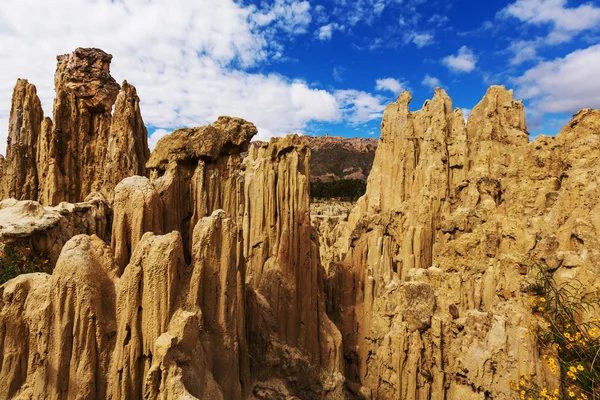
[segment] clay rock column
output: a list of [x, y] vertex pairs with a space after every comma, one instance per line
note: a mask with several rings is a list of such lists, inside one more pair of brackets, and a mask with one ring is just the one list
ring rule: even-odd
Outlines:
[[135, 251], [136, 246], [146, 232], [152, 232], [160, 235], [163, 231], [163, 201], [148, 178], [138, 176], [134, 176], [125, 179], [116, 186], [113, 205], [113, 212], [114, 216], [111, 239], [111, 246], [116, 263], [122, 270], [128, 264], [131, 256]]
[[[309, 179], [310, 175], [310, 151], [307, 141], [295, 134], [283, 138], [275, 138], [260, 148], [252, 148], [244, 161], [245, 173], [244, 197], [245, 201], [243, 233], [244, 237], [244, 255], [247, 261], [247, 274], [246, 281], [256, 294], [256, 299], [263, 299], [263, 319], [273, 321], [276, 331], [271, 339], [296, 348], [311, 361], [310, 367], [320, 367], [327, 377], [334, 380], [341, 367], [341, 335], [326, 315], [323, 297], [323, 270], [320, 264], [317, 239], [310, 221]], [[252, 332], [251, 337], [261, 337], [260, 332]], [[251, 314], [252, 321], [257, 321], [257, 317]], [[249, 330], [260, 328], [250, 326]]]
[[38, 175], [36, 162], [37, 150], [37, 143], [43, 117], [43, 111], [35, 87], [26, 80], [18, 79], [13, 94], [9, 122], [7, 154], [4, 176], [5, 196], [15, 198], [19, 200], [36, 200], [38, 195]]

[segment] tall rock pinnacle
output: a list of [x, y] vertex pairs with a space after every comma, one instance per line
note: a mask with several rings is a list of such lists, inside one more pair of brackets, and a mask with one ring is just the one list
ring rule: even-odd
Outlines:
[[82, 201], [92, 192], [101, 192], [109, 198], [115, 185], [128, 176], [146, 174], [145, 164], [149, 156], [147, 133], [141, 115], [138, 96], [134, 87], [125, 81], [122, 88], [110, 74], [111, 55], [101, 50], [92, 48], [78, 48], [73, 53], [59, 56], [55, 78], [56, 97], [54, 102], [53, 119], [45, 118], [34, 86], [23, 80], [18, 80], [14, 91], [9, 124], [9, 142], [4, 177], [0, 176], [0, 192], [4, 190], [5, 196], [39, 201], [43, 204], [52, 205], [64, 201], [75, 202]]

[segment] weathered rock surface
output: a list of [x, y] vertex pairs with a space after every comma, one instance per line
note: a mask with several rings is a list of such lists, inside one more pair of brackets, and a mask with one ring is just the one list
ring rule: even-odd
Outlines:
[[[146, 175], [145, 164], [149, 156], [147, 141], [147, 132], [141, 117], [138, 98], [134, 87], [125, 82], [121, 88], [110, 74], [110, 64], [112, 56], [98, 49], [78, 48], [72, 54], [59, 56], [55, 79], [56, 98], [54, 103], [53, 120], [45, 118], [34, 86], [23, 80], [18, 80], [13, 95], [10, 118], [6, 165], [0, 177], [0, 194], [20, 200], [35, 200], [45, 205], [55, 205], [63, 201], [75, 203], [83, 201], [91, 192], [100, 192], [110, 199], [114, 186], [124, 178], [133, 175]], [[114, 105], [114, 115], [111, 114]]]
[[193, 231], [197, 221], [220, 208], [236, 221], [241, 221], [243, 209], [241, 165], [242, 159], [241, 153], [247, 151], [251, 138], [258, 132], [253, 124], [238, 118], [220, 117], [214, 124], [203, 127], [177, 130], [159, 141], [147, 164], [151, 179], [165, 205], [163, 220], [163, 227], [166, 232], [176, 230], [182, 233], [186, 255], [189, 259]]
[[0, 171], [0, 177], [4, 176], [3, 182], [0, 182], [0, 186], [4, 185], [3, 198], [10, 197], [18, 200], [37, 199], [38, 189], [38, 179], [36, 165], [37, 143], [40, 132], [43, 113], [40, 100], [37, 95], [36, 88], [26, 80], [18, 79], [14, 89], [9, 119], [6, 165], [4, 172]]
[[527, 281], [527, 266], [537, 258], [552, 266], [556, 280], [576, 278], [590, 286], [600, 278], [598, 264], [600, 226], [597, 222], [599, 192], [596, 174], [600, 167], [599, 135], [600, 110], [582, 110], [556, 137], [541, 136], [528, 143], [522, 102], [513, 101], [512, 92], [495, 85], [472, 111], [466, 127], [460, 110], [452, 111], [451, 99], [441, 89], [417, 112], [409, 112], [410, 93], [403, 93], [384, 112], [381, 139], [366, 191], [350, 216], [345, 235], [331, 240], [346, 248], [345, 255], [338, 255], [327, 281], [328, 308], [344, 338], [345, 372], [351, 386], [369, 393], [371, 398], [438, 399], [514, 398], [507, 380], [517, 379], [520, 373], [534, 373], [534, 381], [543, 386], [557, 379], [547, 372], [534, 338], [525, 334], [541, 322], [532, 312], [522, 283]]
[[[323, 271], [320, 265], [318, 243], [310, 221], [309, 185], [310, 171], [310, 150], [305, 139], [294, 135], [281, 139], [271, 139], [268, 145], [252, 148], [244, 161], [245, 175], [244, 194], [246, 199], [244, 213], [244, 255], [247, 260], [247, 284], [253, 291], [251, 300], [262, 315], [262, 321], [273, 334], [266, 345], [268, 350], [254, 348], [253, 361], [260, 365], [261, 376], [269, 376], [268, 388], [274, 378], [290, 381], [288, 374], [292, 374], [298, 383], [306, 386], [306, 380], [300, 377], [301, 369], [310, 374], [316, 388], [298, 387], [302, 398], [315, 398], [315, 393], [321, 370], [326, 371], [325, 379], [330, 380], [330, 388], [325, 387], [321, 396], [340, 396], [342, 355], [341, 350], [341, 336], [326, 314], [323, 292]], [[259, 337], [264, 328], [256, 325], [255, 316], [249, 322], [251, 337]], [[274, 371], [283, 358], [286, 367], [279, 376]], [[267, 354], [274, 352], [280, 356], [270, 360]], [[297, 356], [285, 356], [285, 348]]]
[[18, 201], [14, 199], [8, 199], [0, 202], [0, 247], [10, 246], [24, 248], [30, 248], [33, 253], [47, 257], [53, 267], [65, 243], [71, 238], [79, 234], [96, 235], [106, 240], [110, 235], [108, 223], [109, 217], [108, 207], [102, 199], [91, 197], [85, 202], [72, 204], [64, 202], [55, 207], [45, 207], [34, 201]]
[[[78, 235], [65, 243], [52, 276], [40, 274], [25, 275], [0, 286], [0, 350], [0, 375], [8, 385], [0, 391], [0, 398], [151, 398], [239, 399], [261, 397], [263, 393], [309, 399], [328, 398], [343, 398], [341, 335], [325, 313], [322, 272], [319, 261], [317, 240], [310, 224], [308, 187], [309, 153], [306, 143], [297, 136], [274, 141], [243, 162], [241, 156], [257, 129], [246, 121], [222, 116], [213, 126], [175, 132], [161, 141], [147, 165], [153, 179], [137, 176], [126, 178], [115, 187], [111, 246], [96, 236]], [[23, 208], [31, 207], [38, 223], [49, 229], [65, 219], [52, 209], [30, 201], [7, 200]], [[266, 247], [270, 272], [258, 265], [260, 252], [245, 245], [245, 241], [270, 234], [274, 244]], [[276, 223], [278, 227], [260, 225], [260, 218]], [[251, 217], [243, 213], [248, 209], [255, 210]], [[258, 280], [254, 275], [257, 270], [264, 271]], [[253, 279], [246, 279], [247, 267]], [[283, 303], [291, 299], [291, 308]]]
[[[378, 139], [356, 138], [344, 138], [340, 136], [331, 136], [327, 134], [321, 136], [302, 136], [308, 141], [311, 152], [311, 172], [310, 181], [316, 181], [327, 182], [345, 179], [355, 179], [365, 181], [370, 173], [378, 143]], [[266, 142], [256, 141], [251, 143], [251, 145], [258, 148], [262, 146]]]

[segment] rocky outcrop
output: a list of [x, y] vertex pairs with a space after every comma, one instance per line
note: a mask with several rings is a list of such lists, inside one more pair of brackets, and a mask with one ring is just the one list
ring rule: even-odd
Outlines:
[[[101, 192], [110, 200], [114, 186], [125, 177], [146, 174], [145, 164], [149, 156], [147, 141], [147, 132], [141, 117], [138, 98], [134, 87], [125, 82], [121, 88], [110, 74], [110, 64], [112, 56], [98, 49], [78, 48], [72, 54], [59, 56], [55, 79], [56, 98], [54, 103], [53, 120], [44, 117], [35, 87], [24, 80], [18, 80], [14, 91], [10, 116], [6, 166], [1, 186], [5, 197], [13, 197], [19, 200], [36, 200], [45, 205], [55, 205], [63, 201], [82, 202], [91, 192]], [[111, 114], [114, 105], [114, 115]]]
[[[299, 368], [314, 373], [312, 380], [318, 382], [320, 373], [324, 371], [331, 387], [325, 386], [321, 396], [339, 396], [341, 387], [341, 336], [326, 314], [323, 293], [323, 272], [319, 262], [318, 243], [310, 222], [309, 188], [310, 166], [310, 152], [306, 140], [297, 136], [289, 136], [283, 139], [271, 139], [270, 143], [259, 148], [252, 148], [244, 163], [245, 173], [244, 196], [246, 200], [244, 212], [244, 255], [247, 260], [247, 282], [263, 322], [267, 325], [267, 331], [273, 332], [266, 345], [269, 350], [260, 349], [251, 354], [260, 368], [266, 368], [271, 380], [276, 377], [289, 381], [298, 381], [306, 386], [306, 380], [301, 379]], [[316, 398], [315, 388], [294, 388], [302, 398]], [[259, 337], [264, 327], [249, 323], [251, 337]], [[272, 373], [279, 361], [287, 360], [282, 376]], [[292, 348], [300, 357], [286, 357], [283, 348]], [[274, 352], [281, 355], [270, 361], [265, 355]], [[294, 379], [289, 380], [291, 374], [295, 374]], [[266, 382], [266, 388], [273, 382]]]
[[138, 176], [134, 176], [125, 179], [116, 186], [113, 204], [113, 219], [111, 241], [111, 248], [117, 265], [122, 269], [127, 265], [144, 233], [148, 232], [163, 234], [163, 220], [164, 206], [162, 200], [148, 178]]
[[54, 266], [65, 243], [74, 236], [81, 234], [96, 235], [104, 239], [108, 239], [110, 235], [109, 224], [109, 208], [102, 199], [91, 196], [86, 202], [72, 204], [64, 202], [55, 207], [45, 207], [34, 201], [17, 201], [13, 199], [4, 200], [0, 202], [0, 249], [7, 247], [28, 249], [35, 254], [40, 255], [49, 260], [50, 266]]
[[[152, 179], [136, 176], [123, 179], [114, 190], [111, 246], [95, 235], [77, 235], [64, 244], [53, 275], [38, 274], [23, 276], [0, 287], [0, 374], [7, 384], [0, 394], [0, 398], [187, 398], [234, 399], [294, 395], [308, 399], [343, 397], [341, 335], [325, 313], [322, 270], [319, 263], [317, 240], [310, 224], [308, 188], [309, 152], [305, 142], [296, 136], [274, 142], [255, 152], [242, 163], [242, 156], [257, 128], [242, 119], [223, 117], [208, 127], [177, 131], [161, 140], [147, 165]], [[50, 208], [27, 200], [16, 205], [37, 210], [36, 218], [47, 229], [58, 225], [64, 217]], [[267, 235], [273, 239], [265, 247], [266, 267], [259, 265], [263, 253], [245, 243]], [[261, 225], [260, 219], [273, 222], [276, 226]]]
[[186, 255], [189, 260], [193, 231], [197, 222], [217, 209], [221, 209], [236, 221], [240, 221], [243, 208], [241, 166], [242, 158], [241, 153], [247, 151], [250, 139], [258, 132], [253, 124], [238, 118], [220, 117], [214, 124], [203, 127], [177, 130], [159, 141], [147, 164], [152, 181], [164, 203], [169, 206], [164, 209], [163, 226], [166, 232], [176, 230], [182, 233]]
[[[353, 179], [365, 181], [370, 173], [378, 144], [378, 139], [356, 138], [346, 138], [339, 136], [331, 136], [327, 134], [321, 136], [303, 136], [308, 142], [311, 153], [311, 174], [310, 178], [311, 182], [317, 181], [324, 182], [328, 182], [346, 179]], [[259, 141], [255, 141], [250, 144], [259, 149], [266, 142]]]
[[14, 198], [18, 200], [37, 199], [38, 191], [38, 180], [36, 164], [37, 146], [43, 115], [41, 103], [37, 95], [36, 88], [26, 80], [18, 79], [14, 89], [9, 119], [6, 165], [4, 173], [0, 173], [0, 178], [4, 176], [3, 182], [0, 182], [0, 186], [4, 185], [3, 196]]
[[538, 258], [553, 268], [556, 280], [575, 278], [590, 285], [599, 278], [597, 263], [599, 226], [594, 222], [599, 195], [593, 172], [600, 167], [596, 143], [600, 111], [582, 110], [555, 138], [541, 136], [529, 143], [522, 103], [513, 100], [512, 92], [498, 86], [490, 88], [481, 102], [473, 110], [466, 126], [460, 110], [452, 111], [451, 99], [441, 89], [417, 112], [409, 112], [410, 94], [404, 93], [384, 111], [381, 139], [366, 192], [350, 215], [345, 235], [337, 239], [346, 249], [327, 280], [328, 307], [345, 340], [346, 376], [351, 386], [375, 399], [513, 398], [508, 381], [518, 379], [519, 373], [532, 374], [537, 384], [556, 384], [556, 377], [547, 372], [534, 338], [525, 334], [541, 322], [528, 305], [528, 266]]

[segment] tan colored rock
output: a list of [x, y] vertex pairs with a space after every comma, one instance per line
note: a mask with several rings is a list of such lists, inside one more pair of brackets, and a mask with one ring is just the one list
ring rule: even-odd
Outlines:
[[43, 117], [43, 111], [35, 87], [26, 80], [18, 79], [13, 92], [9, 123], [7, 154], [4, 174], [5, 197], [11, 197], [18, 200], [37, 199], [38, 191], [38, 181], [36, 161], [37, 151], [37, 143]]
[[[600, 110], [583, 110], [554, 138], [541, 136], [528, 143], [522, 103], [513, 100], [512, 91], [492, 86], [471, 114], [466, 128], [459, 110], [452, 112], [451, 100], [441, 89], [417, 112], [409, 112], [410, 93], [403, 93], [384, 113], [381, 138], [365, 197], [361, 198], [350, 216], [344, 238], [346, 249], [344, 262], [331, 270], [327, 285], [328, 309], [343, 335], [346, 360], [345, 374], [352, 388], [368, 388], [372, 399], [401, 398], [405, 399], [478, 398], [485, 392], [492, 398], [513, 398], [507, 380], [517, 379], [520, 373], [533, 373], [535, 382], [545, 387], [558, 384], [555, 377], [548, 373], [534, 338], [524, 333], [543, 322], [532, 312], [523, 284], [527, 279], [527, 266], [536, 258], [557, 269], [553, 276], [560, 282], [575, 278], [590, 286], [598, 279], [598, 227], [595, 218], [599, 195], [595, 172], [599, 167], [598, 134]], [[429, 288], [415, 296], [407, 294], [409, 286]]]
[[55, 207], [45, 207], [34, 201], [17, 201], [13, 199], [4, 200], [0, 202], [0, 247], [27, 248], [36, 255], [42, 256], [48, 259], [52, 268], [55, 264], [65, 243], [74, 236], [81, 234], [95, 234], [104, 239], [109, 237], [108, 226], [108, 207], [102, 199], [90, 198], [88, 202], [72, 204], [68, 203], [62, 203]]
[[245, 264], [241, 256], [241, 247], [239, 241], [238, 227], [234, 219], [226, 218], [224, 210], [217, 210], [209, 217], [202, 218], [195, 227], [193, 237], [192, 266], [193, 270], [190, 282], [188, 300], [189, 304], [202, 309], [204, 328], [200, 338], [206, 351], [210, 372], [221, 389], [225, 399], [233, 399], [244, 398], [250, 385], [250, 370], [246, 338], [245, 309]]
[[116, 262], [122, 270], [127, 265], [144, 233], [149, 232], [159, 234], [163, 233], [163, 213], [164, 205], [157, 191], [146, 177], [134, 176], [125, 179], [116, 186], [113, 204], [113, 219], [111, 241], [111, 247]]
[[123, 179], [133, 175], [146, 176], [146, 163], [149, 158], [150, 153], [147, 142], [148, 133], [141, 116], [140, 105], [140, 100], [134, 87], [125, 81], [122, 85], [114, 106], [110, 129], [110, 136], [108, 140], [106, 151], [102, 187], [109, 192]]
[[177, 230], [182, 233], [186, 255], [189, 259], [194, 227], [201, 218], [211, 215], [216, 209], [223, 209], [228, 217], [240, 221], [243, 208], [241, 166], [241, 153], [247, 150], [250, 141], [257, 131], [253, 124], [238, 118], [220, 117], [215, 123], [204, 127], [178, 130], [164, 137], [159, 141], [146, 166], [150, 173], [151, 179], [165, 204], [169, 206], [164, 211], [163, 226], [165, 231]]
[[[45, 205], [55, 205], [63, 201], [82, 202], [91, 192], [100, 192], [111, 201], [112, 189], [125, 177], [146, 174], [145, 164], [149, 156], [147, 141], [147, 132], [140, 114], [139, 101], [134, 87], [125, 82], [121, 89], [109, 72], [112, 56], [98, 49], [88, 48], [78, 48], [72, 54], [59, 56], [55, 79], [56, 96], [53, 113], [54, 121], [44, 117], [35, 87], [24, 80], [18, 80], [15, 88], [11, 110], [6, 166], [0, 184], [2, 198], [13, 197], [19, 200], [35, 200]], [[113, 104], [116, 110], [111, 116]]]
[[[256, 326], [250, 321], [250, 329], [254, 336], [260, 336], [258, 330], [273, 331], [270, 347], [284, 346], [300, 354], [286, 363], [288, 374], [298, 373], [298, 361], [304, 359], [307, 364], [304, 369], [322, 370], [324, 375], [333, 382], [329, 390], [334, 391], [341, 385], [335, 381], [341, 371], [341, 336], [327, 316], [323, 296], [323, 271], [319, 261], [318, 244], [311, 225], [309, 200], [310, 150], [306, 141], [298, 136], [293, 135], [280, 139], [271, 139], [268, 145], [251, 149], [244, 162], [245, 172], [244, 196], [246, 200], [244, 215], [244, 255], [248, 261], [246, 281], [256, 297], [256, 312], [262, 314], [267, 327]], [[306, 398], [314, 396], [309, 388], [296, 388], [296, 392], [303, 391], [301, 397]], [[268, 358], [261, 362], [271, 369], [276, 368]]]

